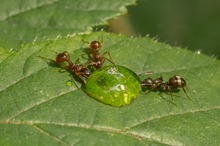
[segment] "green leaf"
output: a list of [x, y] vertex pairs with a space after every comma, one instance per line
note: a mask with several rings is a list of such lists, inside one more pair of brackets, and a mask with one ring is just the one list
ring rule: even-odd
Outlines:
[[[184, 49], [173, 47], [160, 43], [148, 38], [131, 38], [102, 32], [97, 33], [52, 41], [45, 41], [40, 43], [30, 44], [26, 44], [18, 51], [3, 61], [0, 65], [1, 78], [0, 91], [0, 104], [1, 108], [0, 125], [0, 145], [111, 145], [146, 145], [150, 144], [154, 145], [219, 145], [220, 127], [219, 129], [220, 114], [219, 109], [220, 105], [219, 90], [220, 84], [219, 80], [220, 66], [219, 61], [201, 54], [196, 54]], [[109, 50], [115, 64], [125, 66], [140, 75], [141, 80], [149, 76], [155, 78], [162, 75], [166, 81], [175, 74], [181, 75], [187, 82], [187, 92], [192, 100], [188, 99], [182, 90], [178, 92], [173, 93], [173, 102], [170, 94], [165, 93], [151, 92], [147, 94], [141, 94], [131, 105], [118, 108], [112, 107], [99, 102], [86, 95], [80, 88], [81, 82], [76, 80], [67, 72], [59, 72], [59, 67], [53, 64], [49, 64], [37, 56], [39, 55], [47, 58], [54, 59], [56, 55], [53, 51], [59, 52], [68, 51], [74, 54], [72, 59], [75, 60], [80, 57], [79, 54], [89, 45], [81, 41], [82, 38], [87, 41], [97, 40], [102, 36], [104, 40], [102, 53]], [[68, 86], [65, 84], [70, 80], [74, 81], [79, 87], [78, 89], [75, 84]], [[155, 72], [151, 75], [146, 75], [142, 73]], [[111, 64], [106, 60], [105, 65]]]
[[[92, 33], [88, 35], [84, 34], [93, 26], [104, 23], [106, 19], [125, 12], [122, 8], [133, 1], [129, 0], [119, 1], [76, 1], [77, 6], [67, 1], [34, 1], [28, 2], [12, 1], [3, 2], [0, 7], [0, 73], [1, 77], [0, 84], [0, 145], [52, 145], [121, 145], [212, 145], [220, 145], [220, 127], [220, 114], [219, 109], [220, 105], [219, 90], [220, 84], [219, 80], [220, 66], [219, 61], [201, 54], [197, 54], [182, 48], [172, 47], [148, 38], [134, 38], [102, 32]], [[57, 52], [68, 51], [72, 54], [71, 58], [74, 62], [78, 58], [84, 63], [88, 60], [81, 58], [89, 44], [82, 42], [82, 38], [86, 41], [101, 40], [103, 37], [103, 48], [101, 54], [109, 50], [115, 64], [127, 67], [140, 75], [141, 80], [149, 76], [153, 78], [161, 76], [166, 80], [175, 74], [181, 75], [187, 81], [187, 93], [191, 97], [188, 99], [182, 90], [170, 94], [154, 92], [146, 94], [142, 93], [131, 105], [118, 108], [112, 107], [99, 102], [88, 96], [81, 89], [82, 84], [76, 76], [60, 69], [56, 64], [42, 59], [37, 56], [55, 59]], [[63, 8], [67, 7], [72, 7], [70, 11]], [[155, 72], [151, 75], [145, 75], [149, 72]], [[105, 65], [112, 64], [106, 61]], [[72, 13], [79, 11], [78, 15]], [[80, 16], [85, 16], [84, 20]], [[80, 33], [85, 35], [76, 35]]]
[[101, 25], [102, 24], [106, 24], [107, 19], [109, 19], [126, 12], [125, 5], [134, 3], [134, 0], [123, 0], [119, 1], [115, 0], [73, 0], [75, 1], [67, 0], [51, 0], [37, 1], [9, 0], [1, 3], [0, 10], [0, 42], [1, 46], [11, 49], [12, 47], [14, 50], [18, 49], [20, 44], [25, 41], [37, 41], [58, 39], [61, 37], [70, 37], [79, 34], [91, 32], [93, 26]]

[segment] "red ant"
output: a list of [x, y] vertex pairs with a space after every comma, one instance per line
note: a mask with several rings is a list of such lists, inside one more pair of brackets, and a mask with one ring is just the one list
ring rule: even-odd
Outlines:
[[[75, 64], [70, 60], [70, 56], [68, 52], [66, 51], [62, 53], [58, 53], [56, 57], [56, 60], [49, 59], [39, 56], [38, 57], [49, 60], [55, 62], [60, 66], [65, 69], [67, 69], [73, 72], [86, 84], [86, 80], [90, 77], [92, 73], [91, 72], [87, 67], [86, 65], [77, 65], [79, 61], [79, 59], [76, 60]], [[65, 65], [66, 62], [69, 65]]]
[[[87, 42], [83, 40], [82, 41], [89, 44], [90, 44], [89, 47], [90, 48], [88, 54], [91, 54], [92, 56], [91, 60], [89, 60], [89, 64], [95, 65], [94, 66], [96, 69], [101, 68], [103, 64], [105, 61], [106, 60], [107, 60], [113, 64], [114, 66], [115, 64], [110, 60], [111, 58], [110, 53], [108, 51], [104, 52], [101, 56], [99, 51], [102, 49], [102, 42], [104, 41], [99, 42], [101, 41], [95, 41], [97, 40], [90, 42], [92, 43]], [[108, 55], [110, 59], [109, 59], [103, 56], [105, 55], [107, 54], [108, 54]]]
[[187, 97], [189, 98], [188, 94], [187, 94], [185, 89], [184, 87], [186, 86], [186, 82], [182, 77], [178, 75], [174, 75], [174, 76], [170, 78], [168, 82], [164, 82], [162, 76], [154, 80], [152, 78], [148, 78], [143, 81], [142, 81], [141, 85], [146, 87], [150, 89], [152, 91], [156, 91], [160, 90], [165, 91], [169, 91], [172, 97], [172, 91], [178, 88], [182, 88]]

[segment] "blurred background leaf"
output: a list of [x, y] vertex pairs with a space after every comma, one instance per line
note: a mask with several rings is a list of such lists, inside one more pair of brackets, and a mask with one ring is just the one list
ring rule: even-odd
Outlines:
[[3, 1], [0, 6], [0, 47], [8, 48], [11, 51], [18, 49], [23, 42], [27, 42], [58, 39], [61, 37], [69, 37], [73, 36], [77, 34], [81, 34], [88, 33], [92, 31], [92, 27], [102, 24], [106, 24], [106, 21], [109, 19], [125, 13], [126, 11], [125, 7], [126, 5], [134, 3], [134, 0], [130, 0], [114, 1], [108, 0], [104, 1], [100, 0], [74, 0], [74, 2], [69, 0], [51, 0], [39, 1], [35, 0], [31, 1], [15, 0], [10, 0], [8, 1]]
[[114, 32], [137, 36], [143, 36], [150, 35], [151, 37], [155, 37], [161, 41], [174, 45], [185, 47], [193, 51], [200, 51], [210, 56], [213, 56], [220, 59], [220, 44], [219, 40], [220, 36], [220, 1], [216, 0], [209, 1], [193, 0], [195, 1], [185, 0], [138, 0], [136, 6], [129, 6], [129, 15], [123, 16], [116, 20], [111, 20], [112, 28]]

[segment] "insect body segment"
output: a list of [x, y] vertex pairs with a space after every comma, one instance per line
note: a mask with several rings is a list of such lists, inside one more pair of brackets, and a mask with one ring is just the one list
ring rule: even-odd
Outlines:
[[91, 72], [87, 67], [86, 65], [77, 65], [79, 61], [79, 59], [76, 60], [75, 64], [70, 60], [70, 56], [68, 52], [62, 52], [64, 53], [59, 53], [56, 58], [56, 62], [59, 64], [64, 63], [62, 62], [66, 62], [68, 63], [68, 67], [67, 65], [66, 67], [73, 72], [78, 76], [85, 82], [87, 78], [88, 79], [92, 73]]
[[170, 78], [168, 84], [169, 82], [169, 85], [173, 88], [179, 88], [179, 87], [183, 88], [183, 91], [185, 86], [186, 86], [186, 82], [182, 77], [178, 75], [174, 75], [174, 76]]
[[[57, 54], [56, 59], [57, 65], [58, 63], [61, 67], [65, 68], [69, 68], [69, 70], [72, 65], [73, 67], [73, 64], [71, 60], [70, 59], [69, 53], [65, 51], [65, 52]], [[67, 67], [66, 65], [65, 67], [64, 63], [68, 63]]]
[[[89, 64], [93, 65], [96, 69], [101, 68], [105, 61], [106, 60], [107, 60], [113, 64], [114, 66], [115, 64], [110, 60], [111, 58], [110, 53], [106, 51], [107, 52], [104, 52], [101, 56], [100, 51], [102, 48], [102, 42], [98, 41], [94, 40], [96, 41], [92, 41], [89, 46], [89, 49], [88, 54], [92, 55], [91, 56], [91, 59], [89, 60]], [[109, 59], [103, 56], [107, 55], [106, 54], [108, 55], [110, 59]], [[84, 43], [85, 41], [83, 39]], [[90, 43], [88, 42], [86, 42], [86, 43]]]
[[144, 86], [145, 86], [151, 90], [155, 91], [153, 90], [159, 90], [161, 86], [161, 84], [165, 83], [164, 82], [162, 78], [162, 76], [154, 80], [152, 78], [148, 78], [143, 81], [142, 81], [141, 85]]
[[[66, 52], [59, 53], [57, 54], [56, 59], [57, 60], [53, 60], [49, 59], [48, 60], [56, 62], [57, 64], [63, 68], [67, 69], [72, 72], [76, 74], [81, 80], [83, 80], [84, 83], [86, 83], [86, 80], [90, 77], [92, 73], [91, 72], [87, 67], [87, 65], [83, 65], [83, 64], [78, 65], [79, 61], [79, 59], [76, 60], [75, 64], [71, 61], [69, 53], [65, 51]], [[48, 59], [40, 56], [39, 56], [40, 57], [44, 59]]]
[[174, 90], [178, 88], [182, 88], [187, 97], [189, 98], [188, 94], [187, 94], [185, 89], [186, 83], [186, 82], [182, 77], [178, 75], [174, 75], [174, 76], [170, 78], [168, 82], [165, 82], [162, 77], [162, 76], [154, 80], [152, 78], [148, 78], [142, 81], [141, 83], [142, 87], [147, 87], [149, 90], [154, 91], [163, 91], [167, 92], [168, 91], [172, 95], [173, 90]]

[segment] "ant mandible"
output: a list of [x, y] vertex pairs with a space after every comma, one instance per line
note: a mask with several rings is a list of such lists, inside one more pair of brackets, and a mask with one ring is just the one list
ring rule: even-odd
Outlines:
[[174, 75], [174, 76], [170, 78], [168, 82], [164, 82], [164, 81], [162, 77], [162, 76], [154, 80], [152, 78], [148, 78], [143, 81], [142, 81], [141, 85], [146, 87], [153, 91], [161, 90], [164, 91], [169, 91], [172, 96], [172, 91], [178, 88], [182, 88], [187, 97], [189, 98], [188, 94], [187, 94], [185, 89], [184, 87], [186, 86], [186, 82], [182, 77], [178, 75]]
[[[57, 63], [60, 66], [65, 69], [67, 69], [73, 72], [86, 84], [86, 80], [90, 77], [92, 73], [91, 72], [87, 67], [86, 65], [81, 65], [83, 64], [77, 65], [79, 63], [79, 59], [76, 60], [75, 64], [71, 61], [69, 53], [66, 50], [65, 52], [59, 53], [57, 54], [56, 59], [56, 60], [49, 59], [39, 56], [37, 56], [43, 59], [46, 59]], [[65, 64], [67, 63], [68, 65]]]
[[[90, 42], [92, 43], [87, 42], [83, 40], [82, 41], [89, 44], [89, 49], [90, 47], [88, 54], [91, 54], [92, 56], [91, 60], [89, 60], [89, 64], [95, 65], [94, 66], [96, 69], [101, 68], [105, 61], [106, 60], [107, 60], [113, 64], [114, 65], [115, 65], [111, 60], [110, 52], [107, 51], [105, 52], [101, 55], [100, 56], [100, 51], [102, 48], [103, 39], [100, 43], [100, 41], [95, 41], [97, 40]], [[107, 54], [109, 57], [110, 59], [107, 59], [109, 58], [103, 57]]]

